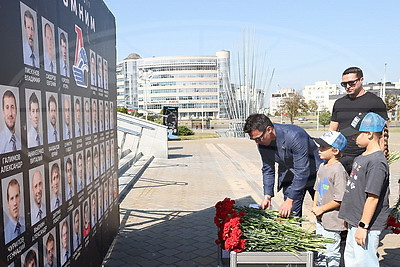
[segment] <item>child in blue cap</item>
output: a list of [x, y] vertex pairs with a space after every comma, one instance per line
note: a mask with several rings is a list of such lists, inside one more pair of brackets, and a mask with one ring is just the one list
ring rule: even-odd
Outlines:
[[341, 256], [340, 251], [341, 231], [346, 230], [343, 220], [338, 218], [339, 209], [341, 204], [348, 177], [346, 170], [340, 162], [341, 155], [347, 145], [347, 140], [341, 133], [334, 131], [325, 132], [321, 137], [313, 139], [318, 144], [319, 155], [325, 162], [320, 165], [317, 174], [316, 181], [314, 187], [315, 192], [312, 211], [317, 218], [316, 225], [316, 233], [328, 238], [334, 239], [334, 243], [329, 243], [325, 244], [326, 250], [317, 254], [316, 262], [316, 266], [339, 266]]
[[386, 122], [382, 117], [375, 113], [371, 112], [359, 115], [354, 118], [349, 128], [343, 129], [342, 134], [346, 136], [352, 136], [358, 146], [366, 149], [364, 153], [354, 159], [351, 173], [347, 183], [343, 199], [339, 213], [339, 218], [343, 219], [347, 222], [348, 232], [344, 255], [344, 259], [346, 267], [379, 266], [379, 261], [377, 255], [377, 250], [381, 231], [386, 227], [389, 210], [389, 202], [388, 198], [389, 190], [389, 167], [383, 151], [381, 151], [379, 142]]

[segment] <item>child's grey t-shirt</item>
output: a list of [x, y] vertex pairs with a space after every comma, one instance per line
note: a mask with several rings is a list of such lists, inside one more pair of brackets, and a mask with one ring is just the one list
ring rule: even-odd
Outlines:
[[378, 151], [367, 155], [361, 155], [355, 158], [353, 164], [352, 169], [346, 188], [339, 214], [339, 218], [343, 219], [352, 225], [357, 226], [361, 218], [367, 197], [367, 193], [373, 194], [379, 196], [379, 201], [371, 221], [369, 224], [370, 226], [370, 230], [382, 230], [386, 227], [389, 210], [389, 202], [388, 198], [389, 190], [389, 169], [387, 161], [382, 151]]
[[[326, 204], [333, 200], [338, 201], [342, 201], [343, 196], [345, 189], [348, 175], [343, 166], [340, 162], [329, 165], [321, 164], [318, 170], [317, 175], [316, 181], [314, 186], [314, 190], [318, 191], [318, 196], [317, 203], [319, 207]], [[321, 222], [324, 228], [325, 229], [333, 231], [341, 231], [346, 229], [344, 225], [344, 221], [338, 218], [339, 207], [338, 209], [328, 211], [322, 214], [321, 218]]]

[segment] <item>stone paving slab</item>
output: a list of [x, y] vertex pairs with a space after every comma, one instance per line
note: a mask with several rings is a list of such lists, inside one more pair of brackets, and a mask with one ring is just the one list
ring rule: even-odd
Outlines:
[[[213, 222], [215, 213], [214, 206], [216, 202], [228, 197], [237, 200], [237, 204], [244, 205], [261, 202], [262, 196], [261, 161], [254, 142], [247, 139], [210, 139], [170, 142], [169, 160], [154, 159], [120, 205], [121, 228], [105, 261], [103, 266], [217, 266], [217, 249], [215, 243], [217, 229]], [[379, 249], [381, 266], [399, 266], [400, 258], [400, 236], [387, 233], [381, 241]], [[391, 179], [392, 192], [398, 192], [397, 184], [393, 183], [400, 175], [400, 162], [391, 166]], [[400, 134], [391, 134], [391, 149], [400, 150]], [[313, 218], [310, 212], [312, 199], [306, 196], [304, 212], [309, 218]], [[273, 199], [273, 206], [277, 207], [283, 200], [281, 191]], [[390, 200], [392, 204], [397, 194], [392, 194]], [[313, 133], [312, 136], [318, 136], [322, 133]], [[314, 227], [312, 222], [309, 227]]]

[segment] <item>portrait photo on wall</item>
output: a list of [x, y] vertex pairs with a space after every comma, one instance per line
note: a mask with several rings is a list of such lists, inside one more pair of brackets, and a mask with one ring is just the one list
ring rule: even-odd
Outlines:
[[85, 135], [91, 134], [92, 132], [91, 127], [92, 123], [91, 116], [91, 102], [89, 98], [84, 98], [84, 125]]
[[85, 237], [89, 235], [91, 229], [90, 220], [89, 201], [89, 197], [84, 201], [83, 206], [83, 237]]
[[27, 126], [27, 144], [28, 148], [30, 148], [38, 146], [43, 145], [43, 134], [42, 113], [42, 109], [41, 92], [38, 90], [26, 89], [25, 92], [26, 104], [27, 110], [26, 114]]
[[29, 170], [30, 198], [31, 208], [30, 206], [31, 218], [31, 225], [34, 225], [46, 217], [46, 196], [45, 192], [46, 192], [44, 169], [44, 165], [39, 166]]
[[58, 266], [57, 261], [57, 248], [56, 244], [57, 244], [56, 228], [54, 227], [53, 229], [49, 231], [46, 235], [43, 236], [43, 258], [44, 266], [47, 267], [54, 266], [54, 267]]
[[111, 166], [110, 150], [110, 140], [107, 140], [106, 143], [106, 170], [108, 170]]
[[34, 67], [39, 68], [40, 64], [38, 39], [37, 14], [38, 13], [20, 1], [21, 19], [21, 27], [23, 54], [23, 58], [24, 64]]
[[102, 217], [104, 212], [103, 207], [103, 186], [101, 183], [100, 186], [99, 185], [97, 193], [98, 195], [98, 219], [99, 221]]
[[62, 97], [63, 101], [62, 99], [63, 105], [62, 104], [63, 116], [63, 140], [68, 140], [72, 138], [73, 137], [72, 132], [72, 125], [71, 120], [72, 122], [71, 113], [71, 96], [69, 95], [63, 94]]
[[58, 97], [56, 93], [48, 92], [46, 92], [47, 114], [48, 143], [59, 142], [60, 140], [58, 116]]
[[114, 144], [114, 139], [111, 139], [110, 141], [111, 145], [110, 152], [110, 157], [111, 163], [110, 165], [111, 167], [114, 166], [114, 153], [115, 149]]
[[98, 103], [99, 101], [99, 132], [104, 131], [104, 107], [103, 100], [99, 100]]
[[101, 56], [97, 55], [97, 80], [98, 84], [97, 85], [98, 87], [103, 88], [103, 61]]
[[100, 176], [100, 165], [99, 154], [99, 150], [98, 145], [94, 145], [93, 148], [93, 178], [96, 179]]
[[109, 202], [110, 207], [113, 201], [113, 182], [112, 177], [109, 177], [108, 182], [109, 180], [109, 188], [108, 190]]
[[78, 248], [81, 243], [82, 238], [81, 223], [81, 206], [79, 206], [75, 209], [74, 209], [72, 213], [73, 217], [73, 232], [72, 236], [73, 250], [74, 251]]
[[103, 59], [103, 67], [104, 79], [104, 83], [103, 85], [104, 89], [108, 89], [108, 64], [107, 60]]
[[59, 223], [60, 235], [60, 250], [61, 266], [63, 266], [69, 259], [71, 255], [70, 244], [70, 219], [69, 215]]
[[92, 99], [92, 125], [93, 127], [92, 131], [93, 133], [97, 133], [98, 131], [98, 108], [97, 99]]
[[92, 165], [93, 158], [92, 154], [92, 150], [90, 147], [85, 150], [85, 156], [86, 174], [86, 185], [88, 185], [91, 183], [94, 178], [92, 169], [93, 163]]
[[30, 247], [27, 251], [22, 254], [21, 258], [21, 262], [22, 266], [36, 266], [34, 267], [39, 266], [39, 258], [38, 249], [38, 245], [36, 242], [34, 245]]
[[62, 185], [61, 168], [60, 159], [55, 160], [49, 163], [49, 182], [51, 189], [49, 190], [50, 192], [50, 211], [52, 212], [61, 207], [62, 203], [62, 188], [61, 183]]
[[77, 184], [76, 182], [77, 192], [79, 192], [84, 189], [85, 185], [84, 170], [84, 168], [83, 151], [80, 151], [75, 154], [76, 158], [76, 178]]
[[105, 111], [105, 130], [109, 130], [110, 128], [109, 123], [110, 125], [110, 116], [109, 107], [109, 103], [108, 101], [104, 101]]
[[64, 169], [65, 177], [65, 197], [66, 201], [67, 201], [73, 197], [75, 193], [74, 179], [74, 175], [73, 162], [72, 155], [67, 155], [69, 156], [64, 157]]
[[2, 189], [3, 195], [2, 193], [4, 231], [5, 243], [6, 244], [18, 237], [25, 232], [26, 228], [24, 202], [23, 174], [21, 173], [14, 175], [6, 178], [1, 181]]
[[97, 222], [97, 199], [96, 201], [97, 192], [95, 191], [91, 196], [91, 224], [92, 228], [94, 227]]
[[114, 127], [114, 112], [113, 103], [114, 102], [110, 101], [110, 106], [109, 104], [110, 110], [110, 129], [113, 129]]
[[96, 59], [96, 55], [94, 51], [90, 50], [90, 63], [91, 81], [91, 85], [96, 86], [97, 86], [96, 78], [97, 76], [96, 67], [97, 69]]
[[104, 174], [105, 170], [105, 147], [104, 142], [101, 142], [100, 145], [100, 173], [103, 174]]
[[58, 28], [58, 34], [59, 54], [59, 55], [60, 74], [66, 77], [70, 77], [70, 73], [69, 54], [69, 49], [68, 34], [64, 31], [62, 29]]
[[20, 106], [18, 88], [4, 85], [0, 85], [0, 93], [2, 101], [1, 109], [2, 115], [0, 119], [0, 154], [4, 154], [21, 150], [21, 137], [20, 112]]
[[43, 37], [44, 63], [44, 70], [55, 74], [57, 73], [56, 57], [54, 31], [54, 24], [50, 22], [50, 21], [43, 17], [42, 18], [42, 33]]
[[104, 180], [106, 181], [103, 183], [104, 189], [103, 187], [104, 198], [103, 196], [104, 202], [104, 210], [107, 210], [109, 205], [109, 201], [108, 190], [109, 190], [108, 185], [108, 180]]
[[75, 96], [74, 99], [74, 119], [75, 121], [74, 126], [75, 138], [80, 137], [83, 135], [82, 124], [82, 113], [83, 107], [82, 98], [78, 96]]
[[118, 180], [117, 173], [114, 173], [113, 176], [113, 198], [114, 200], [117, 199], [119, 193], [118, 188]]

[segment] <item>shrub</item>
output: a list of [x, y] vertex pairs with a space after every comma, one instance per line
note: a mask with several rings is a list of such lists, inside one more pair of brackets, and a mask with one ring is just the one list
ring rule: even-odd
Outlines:
[[191, 130], [186, 126], [178, 126], [178, 135], [182, 136], [193, 135], [194, 135], [194, 132]]

